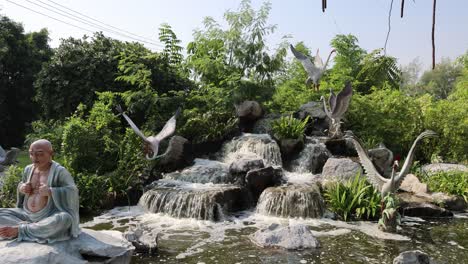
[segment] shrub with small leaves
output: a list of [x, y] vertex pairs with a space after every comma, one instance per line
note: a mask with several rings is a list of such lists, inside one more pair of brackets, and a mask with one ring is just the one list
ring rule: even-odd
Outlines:
[[23, 168], [13, 165], [14, 166], [9, 166], [7, 170], [6, 169], [5, 174], [0, 180], [0, 208], [9, 208], [16, 207], [17, 193], [17, 189], [18, 185], [21, 180], [21, 177]]

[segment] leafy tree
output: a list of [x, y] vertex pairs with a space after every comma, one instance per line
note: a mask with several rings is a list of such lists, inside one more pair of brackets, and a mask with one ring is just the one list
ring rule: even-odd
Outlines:
[[90, 108], [96, 98], [95, 91], [122, 91], [127, 89], [123, 84], [116, 82], [118, 60], [116, 57], [123, 49], [124, 43], [104, 36], [102, 33], [97, 33], [90, 39], [86, 36], [81, 39], [70, 38], [63, 40], [52, 58], [42, 69], [38, 75], [35, 82], [35, 86], [37, 93], [35, 99], [41, 108], [41, 116], [46, 119], [63, 119], [73, 113], [78, 105], [81, 103]]
[[45, 28], [38, 32], [25, 33], [22, 25], [11, 20], [7, 17], [0, 15], [0, 114], [0, 143], [3, 147], [18, 146], [23, 143], [25, 131], [28, 123], [35, 119], [37, 115], [36, 105], [30, 101], [34, 94], [34, 90], [33, 83], [35, 76], [40, 70], [43, 63], [49, 60], [53, 50], [48, 46], [48, 33]]
[[426, 91], [433, 95], [438, 99], [443, 99], [447, 98], [453, 89], [455, 84], [456, 79], [462, 75], [463, 66], [459, 64], [450, 62], [451, 59], [443, 58], [434, 70], [427, 71], [422, 75], [420, 83]]
[[165, 43], [165, 47], [162, 53], [164, 57], [166, 57], [169, 63], [173, 65], [180, 65], [183, 60], [183, 56], [181, 52], [183, 48], [179, 45], [181, 42], [173, 31], [170, 25], [164, 22], [159, 29], [159, 40], [164, 43]]
[[[312, 92], [310, 87], [305, 84], [305, 80], [308, 78], [307, 74], [302, 65], [298, 60], [294, 59], [292, 61], [286, 62], [284, 67], [285, 69], [283, 74], [281, 74], [276, 78], [277, 86], [271, 100], [266, 104], [270, 111], [284, 113], [291, 113], [297, 110], [301, 105], [310, 101], [319, 99], [320, 94]], [[295, 47], [300, 52], [309, 56], [310, 52], [303, 42], [299, 42]]]
[[223, 14], [229, 29], [222, 29], [216, 21], [208, 17], [204, 21], [204, 30], [194, 31], [194, 41], [187, 46], [187, 64], [196, 79], [200, 81], [202, 85], [209, 85], [213, 87], [219, 87], [230, 90], [233, 101], [241, 101], [247, 99], [258, 99], [267, 98], [272, 95], [275, 75], [281, 70], [286, 52], [285, 47], [281, 48], [273, 55], [269, 55], [266, 43], [266, 36], [274, 32], [275, 26], [266, 24], [271, 7], [270, 3], [264, 3], [258, 11], [253, 10], [248, 0], [243, 0], [238, 11], [229, 11]]
[[377, 49], [368, 54], [365, 55], [360, 65], [360, 69], [356, 77], [356, 81], [354, 82], [354, 86], [357, 91], [364, 93], [369, 93], [372, 86], [380, 88], [383, 87], [384, 83], [388, 83], [388, 87], [394, 89], [398, 89], [400, 85], [401, 77], [401, 72], [397, 66], [397, 62], [396, 58], [388, 56], [381, 54], [382, 49]]
[[336, 50], [336, 54], [334, 58], [334, 65], [332, 70], [328, 78], [333, 86], [339, 87], [343, 87], [347, 82], [354, 81], [359, 72], [361, 68], [361, 62], [366, 54], [366, 51], [359, 46], [357, 37], [350, 34], [346, 35], [339, 34], [334, 37], [331, 42], [331, 46]]
[[393, 57], [381, 54], [381, 49], [377, 49], [369, 53], [357, 45], [358, 39], [354, 36], [350, 34], [348, 35], [338, 35], [333, 38], [331, 42], [331, 46], [336, 49], [337, 52], [334, 58], [335, 63], [329, 74], [323, 79], [333, 87], [342, 87], [348, 82], [352, 82], [353, 86], [353, 90], [363, 93], [370, 93], [372, 87], [381, 88], [385, 82], [389, 88], [395, 89], [399, 88], [401, 80], [401, 73], [397, 66], [397, 60]]

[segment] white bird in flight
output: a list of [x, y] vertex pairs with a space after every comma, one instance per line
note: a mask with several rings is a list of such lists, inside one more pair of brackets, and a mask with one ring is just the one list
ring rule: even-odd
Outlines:
[[306, 80], [306, 84], [309, 85], [311, 81], [316, 92], [319, 90], [320, 82], [319, 84], [320, 79], [325, 71], [331, 56], [336, 50], [334, 49], [331, 51], [324, 65], [319, 53], [318, 49], [313, 61], [309, 57], [302, 53], [296, 50], [293, 45], [290, 45], [290, 48], [294, 56], [299, 60], [306, 71], [308, 75], [308, 79]]
[[137, 135], [141, 137], [143, 140], [149, 147], [152, 154], [151, 156], [147, 155], [150, 153], [146, 153], [146, 159], [153, 160], [157, 158], [158, 151], [160, 142], [174, 133], [176, 128], [176, 119], [180, 114], [181, 108], [179, 107], [176, 112], [166, 123], [160, 132], [156, 136], [152, 136], [146, 137], [139, 129], [134, 123], [123, 111], [119, 104], [116, 108], [123, 116]]

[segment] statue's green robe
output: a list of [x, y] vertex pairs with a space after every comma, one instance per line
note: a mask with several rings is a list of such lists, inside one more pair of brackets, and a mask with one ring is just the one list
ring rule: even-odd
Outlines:
[[19, 226], [18, 241], [33, 241], [41, 243], [51, 243], [66, 240], [72, 237], [76, 237], [80, 234], [79, 221], [79, 199], [78, 190], [70, 173], [61, 165], [53, 161], [49, 172], [48, 181], [48, 185], [51, 190], [51, 194], [45, 207], [39, 211], [34, 213], [29, 211], [27, 207], [27, 196], [19, 192], [19, 188], [21, 184], [30, 181], [33, 170], [33, 165], [29, 165], [23, 170], [22, 180], [18, 185], [17, 208], [0, 208], [0, 226]]

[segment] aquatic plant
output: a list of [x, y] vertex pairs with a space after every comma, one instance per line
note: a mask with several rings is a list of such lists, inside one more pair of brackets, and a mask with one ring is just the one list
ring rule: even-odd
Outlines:
[[343, 184], [342, 182], [335, 183], [327, 187], [325, 191], [325, 198], [330, 209], [334, 212], [346, 222], [352, 215], [356, 219], [371, 219], [376, 217], [380, 209], [381, 196], [378, 190], [368, 183], [366, 179], [357, 174], [353, 179]]

